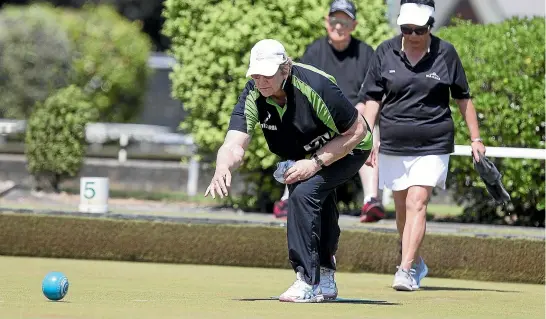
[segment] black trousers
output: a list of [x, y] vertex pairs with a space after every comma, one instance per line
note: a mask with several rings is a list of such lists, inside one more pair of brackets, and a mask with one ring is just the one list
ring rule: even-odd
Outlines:
[[336, 270], [333, 258], [337, 250], [340, 233], [338, 222], [339, 215], [336, 198], [336, 188], [346, 182], [354, 176], [364, 164], [371, 152], [356, 150], [343, 158], [322, 169], [314, 176], [304, 181], [289, 185], [288, 213], [287, 222], [287, 237], [290, 263], [295, 271], [303, 273], [307, 284], [318, 284], [320, 280], [320, 266]]

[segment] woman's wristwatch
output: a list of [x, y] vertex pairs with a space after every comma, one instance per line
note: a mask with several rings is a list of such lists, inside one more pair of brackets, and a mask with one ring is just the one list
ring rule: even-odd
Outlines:
[[312, 159], [322, 168], [324, 168], [325, 167], [324, 162], [320, 159], [316, 153], [315, 152], [312, 156]]
[[476, 139], [472, 139], [471, 142], [479, 142], [483, 143], [483, 140], [480, 138], [474, 138]]

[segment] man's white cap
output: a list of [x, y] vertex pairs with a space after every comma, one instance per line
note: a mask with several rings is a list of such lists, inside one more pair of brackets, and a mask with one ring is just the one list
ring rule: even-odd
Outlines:
[[246, 76], [256, 75], [271, 76], [275, 74], [279, 68], [279, 66], [287, 61], [287, 55], [284, 46], [278, 41], [271, 39], [265, 39], [256, 43], [251, 50], [249, 67]]
[[399, 25], [405, 25], [410, 24], [420, 26], [424, 26], [428, 23], [429, 18], [433, 16], [435, 9], [432, 7], [427, 5], [412, 3], [403, 3], [400, 8], [400, 13], [396, 23]]

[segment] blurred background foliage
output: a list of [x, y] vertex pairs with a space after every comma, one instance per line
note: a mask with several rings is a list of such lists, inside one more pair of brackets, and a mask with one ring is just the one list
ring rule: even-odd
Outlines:
[[[442, 29], [438, 35], [453, 44], [457, 50], [462, 61], [471, 89], [473, 100], [477, 108], [481, 134], [486, 146], [545, 149], [545, 45], [545, 21], [542, 16], [531, 19], [514, 18], [495, 24], [482, 25], [459, 21], [452, 27]], [[510, 205], [500, 206], [494, 203], [472, 165], [470, 157], [452, 156], [450, 160], [450, 171], [448, 185], [454, 192], [456, 202], [465, 207], [461, 221], [488, 223], [502, 223], [506, 221], [516, 225], [544, 226], [545, 190], [545, 161], [512, 158], [491, 158], [503, 176], [502, 180], [512, 199]], [[468, 130], [457, 106], [453, 103], [452, 112], [456, 126], [456, 144], [461, 145], [468, 144], [469, 138]]]

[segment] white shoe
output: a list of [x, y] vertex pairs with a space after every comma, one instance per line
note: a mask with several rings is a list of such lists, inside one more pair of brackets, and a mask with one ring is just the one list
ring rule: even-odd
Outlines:
[[422, 257], [420, 257], [420, 262], [415, 267], [411, 267], [414, 269], [415, 273], [413, 276], [413, 280], [412, 287], [415, 291], [416, 290], [420, 288], [420, 284], [422, 280], [428, 273], [428, 268], [424, 261]]
[[320, 281], [319, 285], [325, 300], [334, 300], [337, 298], [338, 292], [337, 286], [335, 280], [335, 270], [323, 267], [320, 267]]
[[404, 270], [400, 267], [397, 267], [398, 271], [396, 272], [392, 288], [399, 291], [413, 291], [414, 279], [414, 274], [415, 270], [414, 269], [410, 269], [409, 271]]
[[303, 279], [303, 275], [298, 272], [296, 281], [279, 297], [279, 300], [283, 302], [309, 303], [316, 302], [320, 302], [324, 301], [324, 297], [321, 291], [320, 285], [313, 286], [307, 283]]

